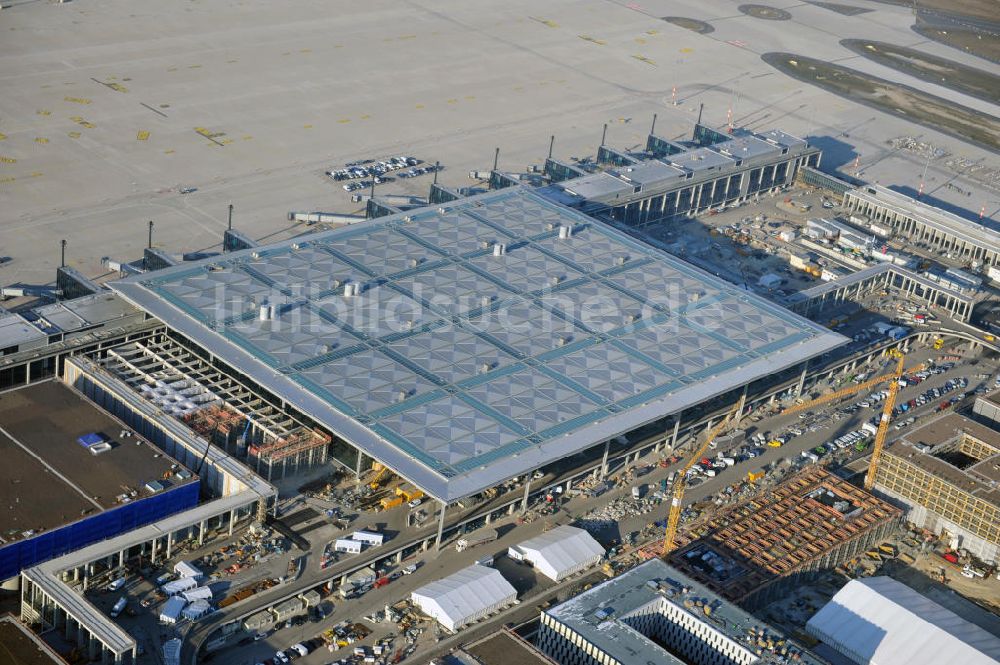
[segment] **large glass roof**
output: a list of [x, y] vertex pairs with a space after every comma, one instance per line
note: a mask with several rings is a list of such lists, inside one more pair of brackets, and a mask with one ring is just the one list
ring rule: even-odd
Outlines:
[[[588, 217], [546, 200], [527, 189], [514, 188], [376, 220], [161, 271], [116, 283], [113, 287], [129, 299], [438, 498], [450, 499], [468, 495], [840, 345], [844, 338]], [[260, 317], [261, 306], [272, 308], [271, 316]]]

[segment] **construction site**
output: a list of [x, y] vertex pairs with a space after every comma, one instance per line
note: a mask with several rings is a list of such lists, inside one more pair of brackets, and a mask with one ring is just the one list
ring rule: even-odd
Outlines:
[[15, 578], [21, 569], [195, 506], [199, 498], [198, 477], [159, 450], [142, 437], [58, 382], [46, 382], [0, 396], [0, 449], [4, 462], [0, 471], [0, 499], [7, 507], [0, 522], [0, 578]]
[[843, 562], [864, 554], [867, 549], [883, 540], [899, 526], [901, 510], [815, 465], [779, 485], [770, 493], [733, 506], [708, 522], [701, 536], [687, 542], [679, 535], [678, 548], [668, 558], [672, 565], [727, 599], [746, 607], [760, 607], [779, 597], [789, 586], [803, 583], [819, 572], [829, 570]]
[[259, 474], [269, 480], [325, 464], [332, 437], [295, 419], [268, 400], [266, 391], [256, 392], [219, 370], [167, 336], [163, 335], [109, 349], [101, 362], [102, 368], [122, 381], [145, 399], [181, 421], [198, 436], [245, 462]]
[[951, 413], [942, 416], [892, 442], [886, 449], [875, 479], [877, 491], [891, 498], [905, 508], [908, 521], [943, 538], [951, 550], [965, 550], [982, 561], [995, 562], [1000, 556], [1000, 491], [996, 488], [1000, 479], [1000, 432], [960, 414]]

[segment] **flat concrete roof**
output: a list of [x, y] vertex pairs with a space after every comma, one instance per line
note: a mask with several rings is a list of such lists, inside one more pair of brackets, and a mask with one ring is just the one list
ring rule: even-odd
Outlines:
[[[375, 220], [117, 282], [113, 289], [331, 430], [441, 500], [462, 498], [842, 345], [845, 338], [584, 215], [517, 187]], [[273, 320], [260, 321], [261, 305], [274, 305]], [[349, 283], [361, 289], [359, 295], [344, 295]]]
[[[694, 621], [704, 625], [707, 630], [742, 647], [749, 654], [757, 654], [756, 630], [762, 630], [774, 640], [785, 639], [782, 634], [659, 559], [652, 559], [592, 588], [565, 602], [543, 612], [582, 636], [586, 640], [621, 663], [655, 663], [663, 665], [682, 665], [689, 661], [680, 659], [652, 639], [631, 627], [630, 616], [664, 611], [663, 604], [689, 614]], [[760, 665], [787, 662], [781, 655], [764, 649], [755, 662]], [[801, 659], [796, 662], [812, 665], [820, 663], [800, 648]], [[753, 628], [753, 642], [749, 637]]]
[[66, 661], [38, 636], [18, 620], [11, 615], [0, 616], [0, 653], [4, 653], [4, 659], [15, 665], [65, 665]]
[[[126, 487], [134, 489], [140, 497], [151, 495], [143, 487], [147, 481], [158, 480], [168, 488], [196, 481], [196, 476], [180, 480], [170, 472], [175, 461], [136, 435], [123, 439], [119, 435], [123, 426], [58, 381], [50, 381], [0, 394], [0, 454], [5, 462], [0, 467], [0, 505], [7, 507], [0, 522], [0, 535], [7, 542], [21, 539], [26, 531], [49, 531], [92, 514], [120, 505], [118, 497], [126, 493]], [[98, 432], [113, 448], [95, 456], [77, 441], [78, 437]]]
[[939, 208], [927, 204], [883, 186], [874, 184], [859, 187], [848, 192], [851, 196], [883, 206], [891, 207], [937, 230], [974, 245], [980, 245], [984, 247], [1000, 247], [1000, 231], [993, 221], [988, 222], [992, 227], [983, 222], [978, 223], [958, 216]]
[[[956, 440], [965, 433], [1000, 451], [1000, 432], [959, 414], [948, 413], [900, 437], [886, 446], [885, 453], [901, 458], [936, 477], [959, 489], [987, 502], [1000, 506], [1000, 490], [997, 486], [1000, 481], [1000, 452], [962, 469], [935, 455], [934, 448]], [[929, 450], [922, 452], [918, 446], [928, 446]]]

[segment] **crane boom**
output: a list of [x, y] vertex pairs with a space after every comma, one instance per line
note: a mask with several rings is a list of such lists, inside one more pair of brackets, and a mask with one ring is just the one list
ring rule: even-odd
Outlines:
[[691, 455], [682, 468], [678, 471], [678, 475], [674, 485], [663, 545], [662, 555], [666, 557], [674, 548], [674, 542], [679, 524], [684, 493], [686, 489], [686, 481], [687, 473], [704, 453], [711, 441], [719, 435], [736, 413], [736, 408], [724, 417], [725, 418], [712, 428], [705, 439]]
[[899, 389], [898, 380], [904, 372], [904, 355], [898, 351], [898, 361], [894, 376], [895, 380], [891, 382], [876, 434], [868, 469], [864, 482], [865, 490], [871, 490], [874, 484], [882, 451], [887, 437], [891, 416]]
[[864, 390], [890, 380], [898, 380], [903, 374], [917, 372], [925, 368], [925, 364], [920, 364], [898, 373], [885, 374], [820, 397], [816, 399], [799, 404], [793, 405], [782, 410], [782, 415], [787, 415], [799, 412], [806, 409], [822, 405]]

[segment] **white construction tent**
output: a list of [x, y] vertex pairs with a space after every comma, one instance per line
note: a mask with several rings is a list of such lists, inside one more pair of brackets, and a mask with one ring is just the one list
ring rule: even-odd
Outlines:
[[181, 578], [189, 578], [200, 579], [203, 575], [202, 571], [192, 564], [186, 561], [179, 561], [174, 567], [174, 572]]
[[180, 618], [187, 603], [185, 599], [179, 596], [174, 596], [167, 599], [161, 608], [159, 616], [159, 622], [166, 624], [175, 624]]
[[175, 596], [198, 587], [198, 581], [192, 577], [183, 577], [169, 582], [161, 586], [161, 591], [168, 596]]
[[207, 600], [197, 600], [190, 603], [187, 607], [182, 610], [182, 614], [187, 620], [194, 621], [210, 613], [211, 611], [211, 606]]
[[412, 592], [410, 600], [426, 614], [437, 621], [445, 628], [453, 632], [464, 626], [490, 615], [513, 604], [516, 599], [516, 591], [497, 569], [477, 565], [473, 565], [449, 576], [426, 585]]
[[166, 641], [163, 645], [163, 659], [164, 665], [180, 665], [182, 646], [182, 641], [178, 638], [174, 638]]
[[601, 546], [588, 532], [579, 528], [565, 525], [556, 528], [509, 548], [508, 555], [512, 559], [529, 562], [540, 573], [552, 580], [557, 582], [598, 563], [606, 553]]
[[213, 594], [210, 588], [206, 586], [201, 586], [184, 592], [181, 595], [189, 602], [193, 602], [199, 600], [212, 600]]
[[1000, 639], [896, 580], [886, 577], [874, 577], [861, 580], [852, 580], [807, 622], [806, 631], [826, 645], [859, 665], [940, 665], [944, 663], [960, 663], [964, 665], [995, 665], [1000, 659]]

